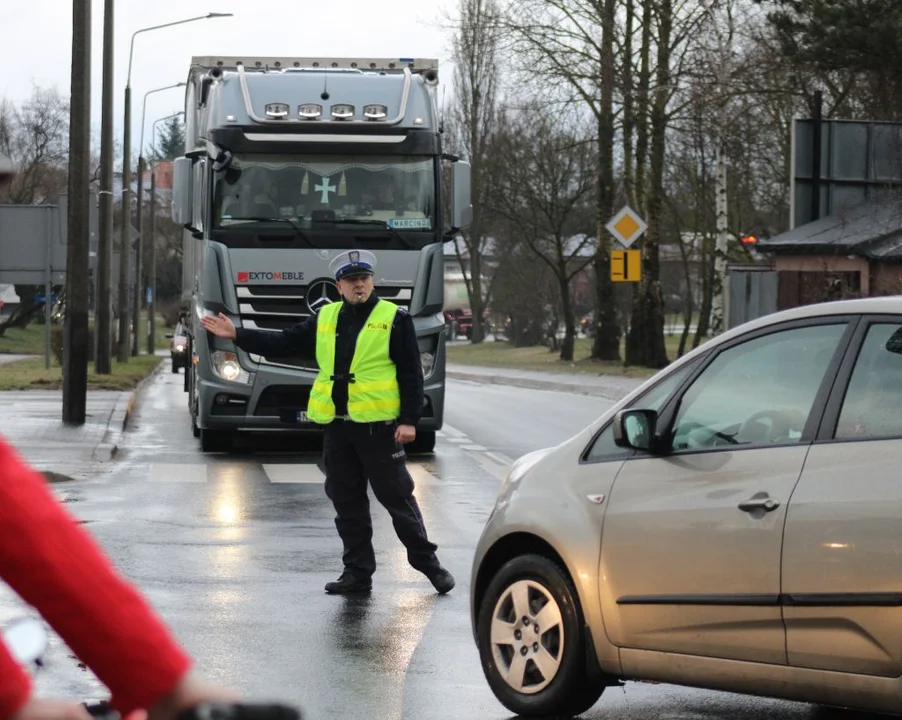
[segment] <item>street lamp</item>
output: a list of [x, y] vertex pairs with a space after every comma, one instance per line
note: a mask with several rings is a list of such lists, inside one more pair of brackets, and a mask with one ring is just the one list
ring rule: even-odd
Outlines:
[[155, 195], [156, 189], [154, 163], [156, 156], [156, 143], [157, 131], [156, 127], [158, 123], [180, 116], [184, 116], [185, 111], [180, 111], [165, 117], [160, 118], [153, 123], [152, 132], [151, 185], [150, 201], [151, 231], [150, 235], [151, 249], [151, 262], [149, 283], [151, 290], [148, 306], [149, 326], [147, 345], [148, 354], [154, 354], [156, 350], [155, 343], [155, 314], [157, 290], [156, 277], [156, 218]]
[[121, 363], [127, 363], [129, 355], [129, 344], [128, 339], [129, 327], [128, 299], [129, 241], [129, 232], [131, 224], [130, 189], [131, 115], [131, 88], [130, 81], [135, 37], [141, 33], [196, 21], [222, 17], [231, 17], [233, 13], [210, 13], [206, 15], [140, 29], [134, 32], [131, 37], [125, 98], [123, 140], [122, 203], [122, 216], [120, 241], [119, 308], [119, 335], [117, 349], [117, 360]]
[[135, 275], [132, 322], [134, 330], [132, 337], [132, 356], [137, 356], [139, 352], [139, 325], [141, 305], [141, 296], [143, 288], [142, 275], [143, 245], [143, 176], [144, 164], [143, 149], [144, 129], [146, 121], [146, 105], [148, 95], [167, 90], [187, 86], [184, 81], [179, 83], [151, 90], [144, 94], [139, 150], [138, 171], [138, 194], [136, 207], [137, 217], [136, 221], [137, 229], [135, 265]]

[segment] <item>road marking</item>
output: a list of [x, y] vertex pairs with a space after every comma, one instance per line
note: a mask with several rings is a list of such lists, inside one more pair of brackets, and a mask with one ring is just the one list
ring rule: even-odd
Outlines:
[[196, 483], [207, 483], [207, 464], [152, 463], [149, 468], [148, 481], [155, 482]]
[[505, 455], [489, 451], [485, 453], [487, 456], [499, 464], [509, 467], [513, 464], [513, 460]]
[[466, 438], [466, 434], [455, 428], [444, 423], [442, 432], [446, 436], [450, 438]]
[[408, 463], [407, 468], [416, 485], [430, 486], [441, 485], [443, 481], [441, 481], [424, 467], [420, 464]]
[[484, 453], [487, 452], [487, 448], [481, 445], [475, 444], [470, 444], [468, 445], [461, 445], [460, 447], [465, 450], [476, 452], [480, 452]]
[[263, 468], [270, 481], [274, 483], [293, 484], [322, 484], [325, 480], [325, 476], [318, 466], [310, 463], [304, 464], [263, 464]]

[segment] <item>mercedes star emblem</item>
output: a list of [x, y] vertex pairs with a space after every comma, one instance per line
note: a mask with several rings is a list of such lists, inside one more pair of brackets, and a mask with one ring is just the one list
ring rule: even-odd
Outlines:
[[320, 309], [326, 305], [340, 300], [340, 295], [335, 283], [327, 279], [321, 279], [313, 282], [308, 286], [305, 299], [308, 308], [311, 314], [317, 314]]

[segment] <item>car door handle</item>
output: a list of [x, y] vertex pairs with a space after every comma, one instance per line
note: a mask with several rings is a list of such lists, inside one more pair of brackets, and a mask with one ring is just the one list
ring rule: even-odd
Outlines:
[[739, 509], [745, 512], [751, 512], [757, 510], [763, 510], [766, 512], [771, 512], [779, 507], [779, 503], [770, 497], [757, 497], [741, 502], [738, 506]]

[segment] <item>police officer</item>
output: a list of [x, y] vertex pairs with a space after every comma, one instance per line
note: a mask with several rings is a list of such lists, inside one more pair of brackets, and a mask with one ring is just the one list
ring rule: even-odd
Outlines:
[[237, 328], [225, 315], [203, 317], [203, 327], [216, 336], [233, 339], [245, 351], [269, 357], [315, 355], [319, 369], [307, 406], [307, 420], [324, 425], [325, 492], [334, 505], [336, 527], [344, 545], [342, 576], [325, 586], [327, 593], [369, 592], [376, 566], [372, 540], [373, 531], [367, 492], [367, 480], [380, 503], [389, 511], [398, 537], [406, 547], [409, 563], [425, 575], [441, 595], [454, 588], [454, 576], [439, 564], [435, 546], [428, 538], [421, 512], [414, 496], [414, 482], [406, 468], [404, 444], [414, 440], [423, 405], [423, 377], [418, 345], [411, 317], [395, 304], [378, 298], [374, 291], [375, 255], [362, 249], [339, 253], [330, 264], [343, 302], [324, 305], [318, 313], [280, 333]]

